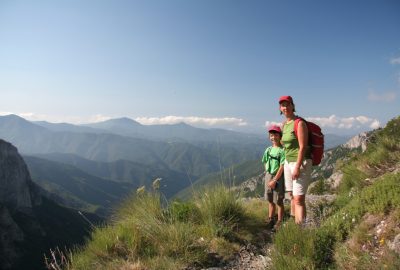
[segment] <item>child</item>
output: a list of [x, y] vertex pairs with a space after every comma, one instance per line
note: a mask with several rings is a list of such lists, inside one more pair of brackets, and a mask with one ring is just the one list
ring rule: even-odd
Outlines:
[[[268, 227], [272, 229], [273, 227], [276, 229], [281, 225], [283, 219], [284, 211], [283, 201], [285, 192], [283, 175], [285, 156], [284, 151], [282, 147], [280, 142], [282, 137], [282, 132], [279, 126], [273, 125], [268, 130], [269, 134], [269, 138], [272, 142], [272, 146], [268, 147], [265, 152], [262, 158], [262, 163], [265, 164], [266, 175], [265, 176], [265, 197], [267, 197], [269, 206], [268, 217]], [[275, 214], [276, 204], [278, 207], [278, 219], [274, 227], [275, 219], [274, 218]]]

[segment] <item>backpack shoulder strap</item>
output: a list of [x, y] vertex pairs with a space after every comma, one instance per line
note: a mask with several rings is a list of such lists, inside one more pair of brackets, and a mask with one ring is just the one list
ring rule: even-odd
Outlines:
[[267, 151], [267, 155], [270, 161], [271, 157], [272, 159], [279, 160], [280, 156], [280, 153], [278, 153], [278, 156], [274, 156], [270, 155], [270, 153], [272, 150], [272, 146], [271, 146], [267, 149], [268, 153]]
[[295, 121], [294, 122], [294, 133], [296, 137], [297, 139], [298, 137], [297, 135], [298, 131], [298, 126], [300, 121], [305, 121], [303, 122], [307, 123], [305, 119], [301, 117], [296, 117]]
[[272, 148], [272, 146], [269, 146], [267, 149], [267, 156], [270, 157], [270, 153]]

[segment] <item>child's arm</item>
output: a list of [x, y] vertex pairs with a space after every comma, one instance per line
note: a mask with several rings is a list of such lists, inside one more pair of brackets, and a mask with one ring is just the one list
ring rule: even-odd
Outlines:
[[276, 174], [272, 180], [272, 181], [269, 182], [268, 185], [271, 189], [274, 189], [278, 181], [281, 177], [283, 173], [284, 169], [284, 167], [285, 166], [281, 165]]
[[281, 177], [283, 173], [284, 169], [284, 165], [281, 165], [276, 174], [274, 178], [274, 181], [278, 181]]

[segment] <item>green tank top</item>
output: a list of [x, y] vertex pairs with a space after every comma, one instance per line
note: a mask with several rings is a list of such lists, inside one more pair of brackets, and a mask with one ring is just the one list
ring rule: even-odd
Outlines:
[[[294, 133], [294, 120], [292, 120], [284, 124], [283, 128], [282, 143], [284, 147], [286, 160], [289, 162], [296, 162], [299, 150], [299, 143]], [[308, 146], [306, 149], [305, 157], [306, 159], [310, 159], [311, 158], [311, 154], [310, 149]]]

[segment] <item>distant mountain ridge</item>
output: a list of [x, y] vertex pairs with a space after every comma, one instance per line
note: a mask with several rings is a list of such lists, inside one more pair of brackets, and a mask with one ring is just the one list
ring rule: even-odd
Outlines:
[[[143, 125], [127, 117], [112, 119], [101, 122], [81, 125], [76, 125], [65, 123], [51, 123], [44, 121], [35, 121], [33, 123], [41, 126], [53, 131], [76, 132], [83, 133], [109, 133], [138, 138], [142, 138], [154, 140], [175, 141], [185, 141], [196, 144], [203, 143], [209, 141], [217, 141], [221, 144], [230, 143], [251, 143], [255, 141], [258, 143], [268, 141], [267, 131], [264, 135], [256, 134], [244, 133], [216, 128], [207, 129], [194, 127], [182, 122], [177, 124], [159, 125]], [[334, 147], [343, 143], [348, 140], [351, 136], [325, 133], [325, 137], [326, 149]]]
[[[215, 129], [207, 129], [194, 127], [183, 122], [175, 124], [161, 125], [143, 125], [132, 119], [124, 117], [89, 124], [69, 126], [70, 130], [68, 130], [64, 124], [65, 129], [63, 131], [79, 131], [80, 127], [82, 132], [87, 132], [87, 128], [91, 128], [100, 132], [105, 132], [137, 138], [144, 138], [154, 140], [163, 140], [169, 141], [173, 140], [184, 141], [192, 143], [210, 141], [218, 141], [222, 144], [229, 143], [246, 143], [250, 140], [264, 141], [264, 136], [254, 134], [250, 134], [227, 130], [214, 128]], [[55, 124], [47, 123], [42, 126], [55, 130], [60, 129], [60, 124]], [[41, 122], [36, 122], [41, 126]]]
[[[108, 133], [96, 133], [61, 131], [54, 131], [34, 124], [16, 116], [2, 116], [0, 120], [0, 137], [8, 140], [17, 145], [22, 153], [27, 154], [71, 153], [92, 160], [106, 162], [116, 161], [120, 159], [146, 164], [161, 163], [167, 165], [170, 169], [189, 174], [196, 177], [219, 169], [220, 165], [227, 166], [252, 158], [259, 154], [265, 143], [260, 140], [242, 140], [246, 143], [233, 143], [229, 144], [223, 140], [206, 141], [193, 144], [181, 140], [165, 141], [156, 141]], [[200, 130], [190, 126], [190, 129]], [[239, 137], [243, 138], [240, 133]]]

